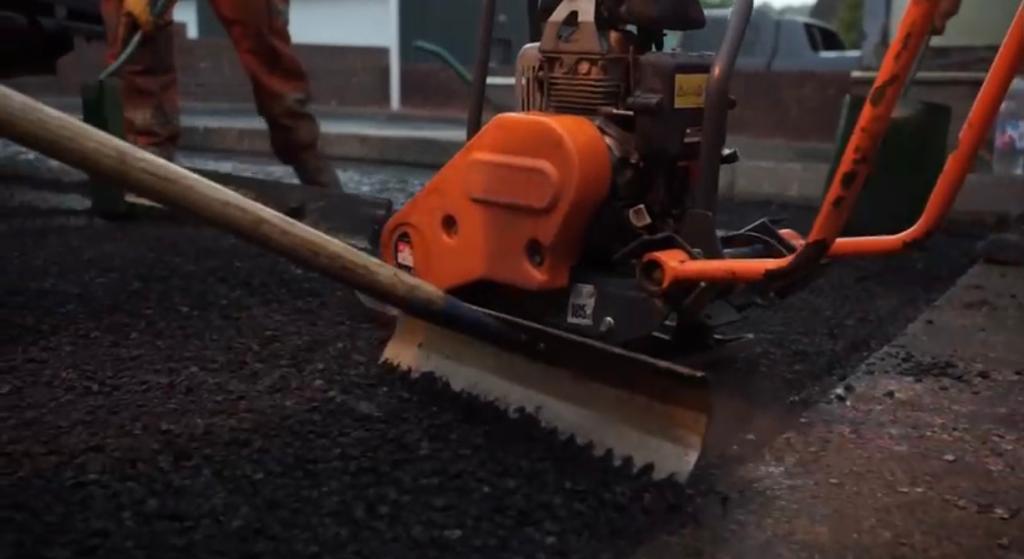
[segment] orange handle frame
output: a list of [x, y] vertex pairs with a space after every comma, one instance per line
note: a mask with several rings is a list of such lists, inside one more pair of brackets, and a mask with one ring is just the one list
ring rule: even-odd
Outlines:
[[952, 207], [972, 166], [979, 149], [992, 127], [1000, 107], [1015, 76], [1021, 67], [1021, 61], [1024, 56], [1024, 2], [1022, 2], [959, 135], [957, 146], [947, 159], [942, 172], [919, 220], [907, 230], [894, 235], [842, 238], [836, 240], [828, 255], [834, 257], [887, 254], [900, 251], [907, 246], [923, 241], [937, 229]]
[[901, 21], [899, 29], [885, 56], [876, 79], [809, 235], [796, 253], [786, 258], [771, 259], [695, 260], [679, 249], [646, 254], [641, 270], [641, 278], [653, 287], [665, 289], [676, 283], [711, 282], [729, 282], [752, 283], [778, 276], [804, 273], [826, 257], [864, 256], [893, 253], [926, 239], [938, 226], [950, 210], [962, 186], [982, 142], [993, 125], [999, 108], [1024, 57], [1024, 1], [1020, 6], [961, 131], [957, 146], [950, 155], [918, 222], [904, 232], [893, 235], [846, 238], [838, 238], [849, 218], [867, 178], [882, 139], [890, 123], [893, 111], [913, 69], [914, 64], [931, 31], [939, 0], [911, 0]]

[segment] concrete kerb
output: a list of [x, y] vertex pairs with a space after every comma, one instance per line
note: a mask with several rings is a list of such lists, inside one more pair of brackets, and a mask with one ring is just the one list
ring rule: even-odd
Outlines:
[[[758, 201], [781, 202], [805, 205], [816, 205], [820, 202], [829, 171], [830, 147], [818, 145], [777, 145], [770, 141], [740, 138], [733, 142], [744, 153], [779, 158], [758, 160], [743, 159], [739, 163], [722, 168], [721, 192], [724, 198], [737, 201]], [[331, 158], [428, 167], [441, 167], [464, 145], [449, 132], [441, 133], [365, 132], [354, 130], [342, 132], [324, 132], [321, 142], [322, 150]], [[986, 174], [974, 174], [969, 176], [966, 184], [953, 209], [953, 219], [973, 221], [1007, 221], [1024, 213], [1024, 178], [995, 176]], [[252, 127], [207, 126], [199, 124], [184, 126], [182, 148], [200, 151], [217, 151], [270, 154], [270, 146], [265, 129]]]
[[[321, 138], [321, 148], [325, 155], [333, 159], [339, 159], [429, 167], [440, 167], [452, 157], [462, 146], [462, 142], [419, 135], [413, 136], [373, 134], [354, 132], [341, 133], [324, 133]], [[182, 149], [197, 151], [217, 151], [269, 155], [271, 151], [267, 133], [262, 129], [239, 127], [205, 126], [201, 125], [183, 126], [181, 144]]]
[[[323, 113], [321, 146], [327, 156], [339, 159], [428, 167], [441, 167], [463, 146], [462, 123], [456, 119], [434, 118], [425, 115], [342, 113]], [[820, 143], [799, 143], [733, 136], [728, 144], [740, 150], [741, 162], [722, 168], [721, 194], [724, 198], [739, 201], [763, 201], [815, 205], [820, 203], [832, 156], [832, 146]], [[269, 155], [271, 151], [266, 130], [261, 120], [234, 107], [185, 107], [181, 147], [187, 150]], [[1024, 178], [976, 174], [970, 176], [953, 210], [953, 218], [958, 220], [1003, 222], [1024, 214]], [[69, 101], [52, 103], [70, 113], [76, 110]]]
[[[808, 161], [787, 162], [783, 161], [743, 161], [723, 169], [721, 192], [725, 198], [740, 201], [775, 201], [806, 205], [816, 205], [820, 203], [830, 167], [828, 163]], [[953, 208], [951, 217], [958, 220], [979, 221], [1009, 221], [1024, 213], [1024, 177], [1010, 177], [987, 174], [972, 174], [968, 178]]]

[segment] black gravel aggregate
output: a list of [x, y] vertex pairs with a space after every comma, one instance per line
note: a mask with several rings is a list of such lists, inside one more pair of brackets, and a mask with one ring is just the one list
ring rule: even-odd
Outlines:
[[[719, 360], [703, 364], [712, 375], [716, 396], [711, 434], [707, 439], [704, 459], [711, 463], [698, 474], [715, 477], [730, 465], [750, 458], [794, 422], [805, 409], [827, 398], [832, 389], [843, 384], [859, 364], [901, 333], [925, 308], [941, 296], [976, 260], [975, 245], [984, 228], [970, 225], [957, 227], [957, 234], [940, 233], [920, 247], [898, 255], [835, 261], [828, 264], [821, 278], [780, 302], [748, 311], [743, 321], [725, 328], [728, 332], [754, 334], [755, 342]], [[784, 225], [800, 231], [809, 231], [816, 209], [761, 203], [727, 205], [722, 215], [723, 226], [740, 227], [762, 216], [786, 218]]]
[[210, 557], [214, 556], [455, 557], [617, 556], [642, 541], [643, 535], [680, 511], [683, 490], [673, 483], [655, 483], [594, 457], [584, 448], [563, 442], [525, 417], [514, 421], [492, 407], [451, 393], [429, 378], [417, 383], [375, 365], [387, 329], [347, 291], [215, 232], [169, 224], [138, 223], [119, 226], [64, 218], [57, 220], [7, 220], [0, 235], [6, 265], [0, 289], [0, 557]]
[[[749, 431], [762, 438], [785, 425], [782, 419], [831, 389], [859, 360], [888, 341], [968, 267], [974, 239], [939, 236], [927, 249], [898, 257], [836, 265], [819, 283], [770, 310], [758, 310], [735, 329], [761, 334], [751, 350], [709, 367], [723, 396], [706, 463], [689, 486], [654, 481], [555, 436], [526, 417], [511, 419], [491, 406], [452, 393], [431, 378], [412, 381], [375, 363], [388, 331], [386, 322], [362, 307], [349, 291], [226, 236], [194, 226], [150, 220], [116, 225], [90, 219], [12, 210], [0, 219], [0, 486], [0, 557], [626, 557], [652, 537], [692, 522], [694, 508], [714, 492], [714, 477], [746, 456]], [[755, 205], [728, 208], [728, 219], [740, 222], [764, 213], [790, 213], [806, 221], [807, 211]]]

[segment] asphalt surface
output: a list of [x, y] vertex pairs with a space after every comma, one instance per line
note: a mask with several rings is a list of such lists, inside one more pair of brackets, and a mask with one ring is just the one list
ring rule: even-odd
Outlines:
[[669, 483], [652, 483], [592, 458], [586, 450], [560, 441], [527, 419], [511, 420], [489, 406], [446, 392], [430, 382], [411, 382], [374, 364], [387, 330], [347, 291], [214, 232], [174, 224], [146, 223], [112, 225], [75, 219], [27, 217], [24, 221], [6, 218], [0, 237], [7, 264], [0, 283], [2, 473], [0, 484], [0, 556], [340, 556], [525, 556], [571, 554], [615, 557], [643, 539], [657, 519], [680, 509], [682, 490]]
[[[388, 198], [397, 204], [401, 204], [433, 176], [434, 170], [420, 167], [392, 165], [379, 165], [357, 162], [347, 162], [337, 165], [340, 178], [346, 190], [360, 194], [366, 194]], [[177, 154], [176, 161], [189, 167], [283, 182], [297, 182], [297, 178], [290, 168], [262, 157], [184, 151]], [[29, 176], [51, 181], [47, 188], [54, 189], [53, 181], [72, 183], [86, 179], [83, 173], [0, 138], [0, 179]], [[71, 204], [74, 210], [88, 208], [88, 200], [82, 200], [77, 204]], [[6, 206], [18, 202], [10, 200], [10, 193], [0, 193], [6, 200]], [[36, 189], [33, 196], [38, 198], [39, 194]], [[67, 206], [70, 202], [64, 199], [63, 204]]]
[[717, 480], [716, 489], [728, 497], [704, 530], [696, 522], [649, 545], [637, 559], [666, 559], [698, 554], [717, 557], [796, 558], [845, 557], [869, 558], [920, 557], [940, 558], [987, 557], [1020, 558], [1024, 549], [1024, 439], [1024, 347], [1019, 343], [1024, 327], [1024, 267], [978, 264], [938, 301], [927, 308], [899, 337], [863, 362], [827, 402], [806, 411], [797, 423], [756, 458]]
[[[688, 485], [653, 481], [556, 437], [527, 418], [511, 419], [486, 404], [451, 393], [432, 380], [412, 381], [375, 363], [389, 325], [359, 304], [351, 292], [224, 235], [197, 226], [155, 219], [111, 225], [71, 210], [43, 211], [8, 203], [0, 217], [0, 401], [0, 557], [257, 557], [261, 556], [426, 557], [627, 557], [651, 539], [674, 530], [716, 530], [712, 509], [729, 498], [717, 481], [750, 459], [809, 406], [828, 397], [863, 358], [890, 341], [972, 263], [975, 238], [939, 236], [925, 248], [898, 257], [835, 264], [817, 284], [775, 306], [753, 312], [736, 330], [757, 332], [757, 341], [743, 353], [706, 363], [715, 380], [716, 411], [706, 457]], [[727, 206], [725, 218], [737, 225], [764, 214], [791, 214], [797, 227], [810, 220], [807, 210], [759, 205]], [[388, 168], [366, 168], [366, 185], [391, 178]]]

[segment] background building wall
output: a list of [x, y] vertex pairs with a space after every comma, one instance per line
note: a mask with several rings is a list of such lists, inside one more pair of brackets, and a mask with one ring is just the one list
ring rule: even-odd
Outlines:
[[[936, 47], [986, 47], [999, 45], [1019, 5], [1019, 0], [963, 0], [962, 7], [959, 15], [951, 21], [944, 36], [934, 37], [930, 45]], [[892, 0], [889, 25], [890, 36], [893, 36], [909, 0]]]
[[[296, 0], [291, 3], [290, 14], [290, 30], [296, 44], [372, 47], [388, 47], [391, 42], [391, 32], [388, 0]], [[175, 13], [175, 19], [184, 24], [188, 38], [198, 38], [201, 31], [204, 37], [221, 36], [217, 22], [208, 27], [199, 23], [201, 19], [212, 15], [205, 0], [179, 0]]]

